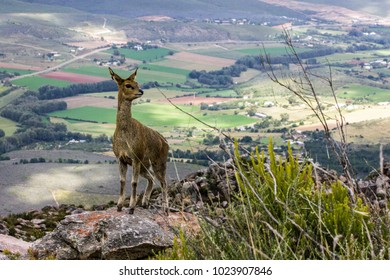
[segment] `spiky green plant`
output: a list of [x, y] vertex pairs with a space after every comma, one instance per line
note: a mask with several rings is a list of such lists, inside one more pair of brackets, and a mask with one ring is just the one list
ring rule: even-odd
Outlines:
[[347, 187], [337, 181], [328, 185], [320, 184], [313, 179], [313, 166], [310, 162], [294, 157], [290, 145], [286, 158], [275, 155], [271, 141], [268, 148], [268, 155], [257, 150], [248, 158], [242, 158], [236, 146], [235, 153], [236, 179], [240, 190], [234, 195], [230, 205], [224, 212], [209, 210], [207, 217], [203, 216], [200, 233], [195, 237], [181, 235], [182, 243], [177, 243], [169, 253], [172, 258], [211, 259], [389, 259], [389, 223], [388, 214], [376, 212], [358, 196], [351, 198]]

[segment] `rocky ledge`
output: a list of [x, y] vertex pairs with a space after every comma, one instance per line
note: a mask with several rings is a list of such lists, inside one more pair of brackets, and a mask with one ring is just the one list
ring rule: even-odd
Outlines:
[[[190, 174], [182, 180], [171, 183], [169, 191], [171, 212], [167, 218], [159, 209], [145, 209], [137, 207], [134, 215], [129, 215], [127, 211], [117, 212], [115, 207], [107, 205], [96, 206], [93, 210], [89, 211], [70, 205], [63, 205], [59, 207], [48, 206], [40, 211], [33, 211], [10, 221], [0, 219], [0, 259], [8, 258], [61, 259], [145, 259], [159, 251], [172, 246], [174, 237], [180, 228], [187, 230], [195, 230], [199, 229], [197, 217], [195, 213], [203, 209], [208, 209], [207, 205], [216, 210], [225, 208], [229, 205], [232, 195], [236, 192], [238, 187], [235, 177], [235, 168], [232, 162], [210, 164], [209, 167]], [[390, 162], [384, 165], [383, 173], [375, 172], [365, 179], [358, 182], [359, 193], [379, 207], [387, 209], [390, 198]], [[342, 182], [346, 179], [333, 171], [328, 171], [316, 166], [316, 173], [313, 177], [318, 183], [327, 182], [338, 180]], [[161, 194], [157, 188], [152, 194], [151, 205], [161, 205]], [[19, 239], [10, 239], [9, 235], [13, 235]]]
[[171, 213], [168, 217], [160, 210], [137, 208], [134, 215], [130, 215], [125, 211], [117, 212], [116, 207], [101, 211], [87, 211], [67, 216], [60, 222], [54, 231], [47, 233], [44, 237], [32, 242], [28, 242], [5, 235], [0, 235], [0, 253], [0, 258], [5, 259], [13, 258], [26, 259], [58, 259], [62, 260], [89, 259], [144, 259], [152, 256], [162, 250], [171, 247], [175, 236], [179, 230], [195, 229], [198, 227], [196, 217], [189, 213]]

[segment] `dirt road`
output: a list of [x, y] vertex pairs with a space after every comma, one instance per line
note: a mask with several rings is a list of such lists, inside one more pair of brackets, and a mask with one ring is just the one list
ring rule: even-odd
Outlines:
[[43, 70], [28, 74], [17, 76], [13, 78], [10, 79], [11, 81], [21, 79], [27, 77], [34, 76], [38, 75], [45, 74], [55, 71], [62, 68], [63, 67], [76, 61], [97, 53], [102, 51], [110, 49], [112, 47], [104, 47], [102, 48], [98, 48], [88, 52], [74, 57], [69, 60], [66, 61], [57, 65]]

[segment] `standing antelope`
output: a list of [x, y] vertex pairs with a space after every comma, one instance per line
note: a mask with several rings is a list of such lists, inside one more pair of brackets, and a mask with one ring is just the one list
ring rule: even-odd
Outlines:
[[118, 108], [116, 122], [116, 128], [113, 138], [113, 150], [119, 161], [120, 177], [120, 196], [117, 205], [117, 210], [121, 212], [125, 198], [126, 176], [128, 165], [132, 166], [133, 170], [132, 179], [132, 189], [129, 208], [129, 213], [133, 215], [136, 204], [137, 185], [140, 174], [149, 181], [142, 200], [142, 206], [147, 209], [153, 186], [153, 175], [159, 180], [162, 188], [162, 205], [164, 212], [168, 213], [168, 201], [167, 186], [165, 176], [169, 146], [165, 138], [158, 132], [150, 128], [145, 126], [132, 117], [131, 109], [132, 101], [142, 96], [143, 91], [135, 80], [137, 72], [137, 70], [126, 79], [123, 79], [115, 73], [109, 68], [112, 79], [115, 80], [118, 86]]

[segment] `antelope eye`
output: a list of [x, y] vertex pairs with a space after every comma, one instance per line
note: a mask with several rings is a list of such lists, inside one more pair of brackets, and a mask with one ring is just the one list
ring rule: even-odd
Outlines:
[[125, 87], [128, 88], [134, 89], [134, 87], [132, 85], [128, 84], [126, 84]]

